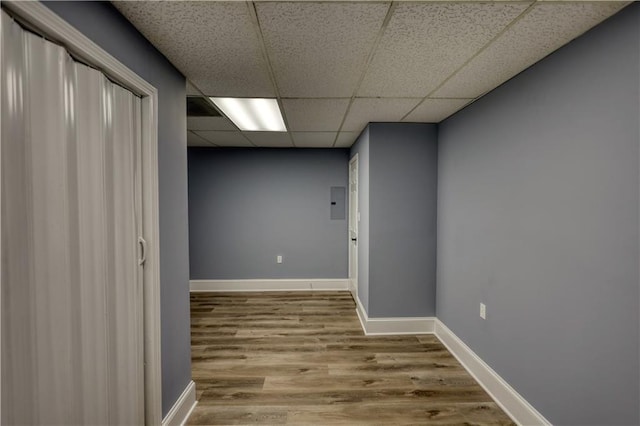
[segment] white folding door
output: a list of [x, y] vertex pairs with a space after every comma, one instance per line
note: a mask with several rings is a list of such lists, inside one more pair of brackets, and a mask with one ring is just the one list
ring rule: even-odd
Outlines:
[[141, 100], [131, 92], [109, 81], [101, 72], [74, 61], [64, 48], [27, 31], [2, 11], [2, 33], [1, 212], [2, 397], [1, 424], [34, 424], [131, 425], [144, 423], [143, 315], [142, 268], [138, 259], [138, 238], [140, 226], [140, 186]]

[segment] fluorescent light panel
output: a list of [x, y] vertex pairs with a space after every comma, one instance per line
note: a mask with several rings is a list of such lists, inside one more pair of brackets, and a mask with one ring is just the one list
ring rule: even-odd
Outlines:
[[287, 131], [276, 99], [260, 98], [231, 98], [211, 97], [212, 102], [230, 119], [234, 122], [239, 129], [245, 131], [264, 131], [285, 132]]

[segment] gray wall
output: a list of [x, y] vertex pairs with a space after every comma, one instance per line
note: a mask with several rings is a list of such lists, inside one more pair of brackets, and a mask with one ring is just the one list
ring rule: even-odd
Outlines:
[[[437, 316], [553, 424], [639, 424], [639, 413], [639, 115], [640, 4], [634, 4], [441, 124], [439, 131], [438, 263]], [[487, 304], [487, 320], [479, 318], [479, 302]]]
[[369, 309], [369, 223], [370, 214], [369, 207], [370, 203], [369, 198], [369, 189], [370, 185], [369, 180], [370, 171], [369, 166], [369, 154], [370, 150], [369, 137], [369, 126], [367, 126], [360, 135], [350, 150], [350, 157], [353, 158], [357, 153], [358, 157], [358, 209], [360, 213], [360, 217], [358, 225], [358, 271], [357, 296], [366, 312], [368, 313]]
[[159, 178], [161, 310], [162, 346], [162, 396], [163, 416], [167, 413], [190, 381], [190, 330], [188, 264], [187, 189], [185, 79], [142, 35], [107, 2], [56, 2], [43, 3], [120, 61], [157, 88], [159, 96], [158, 114]]
[[435, 315], [436, 261], [437, 140], [437, 126], [432, 124], [396, 123], [370, 123], [351, 150], [351, 155], [359, 154], [359, 197], [361, 218], [359, 233], [359, 297], [369, 317], [410, 317]]
[[[348, 187], [348, 149], [235, 149], [189, 148], [189, 215], [190, 237], [190, 271], [192, 279], [267, 279], [290, 278], [346, 278], [348, 274], [348, 219], [331, 220], [330, 187], [337, 186]], [[283, 255], [283, 264], [276, 264], [276, 255]]]
[[369, 294], [368, 316], [373, 317], [422, 317], [435, 315], [436, 267], [437, 135], [437, 126], [433, 124], [393, 123], [373, 123], [369, 125], [370, 171]]

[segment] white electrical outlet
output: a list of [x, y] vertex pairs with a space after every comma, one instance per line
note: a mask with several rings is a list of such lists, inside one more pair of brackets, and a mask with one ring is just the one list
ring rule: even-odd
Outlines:
[[278, 264], [281, 264], [283, 261], [283, 256], [281, 255], [277, 255], [277, 259], [276, 260]]
[[484, 303], [480, 303], [480, 316], [482, 319], [486, 319], [486, 305]]

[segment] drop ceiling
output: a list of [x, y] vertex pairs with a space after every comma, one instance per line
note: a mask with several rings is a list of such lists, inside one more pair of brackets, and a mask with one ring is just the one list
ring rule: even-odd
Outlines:
[[225, 117], [188, 117], [188, 146], [295, 147], [350, 147], [368, 122], [440, 122], [617, 12], [630, 2], [498, 1], [426, 1], [410, 2], [350, 1], [257, 1], [253, 2], [161, 1], [114, 1], [114, 6], [160, 51], [188, 78], [188, 95], [227, 97], [277, 97], [289, 131], [285, 133], [241, 132]]

